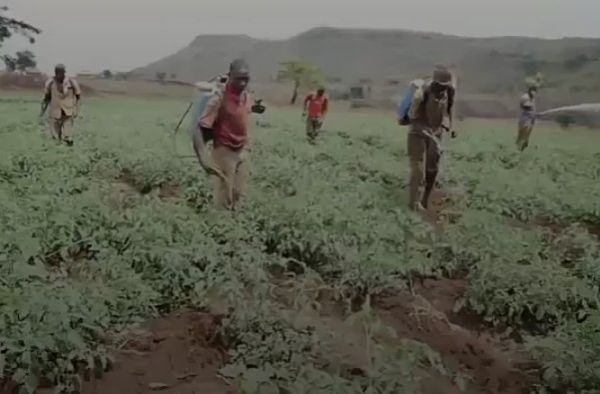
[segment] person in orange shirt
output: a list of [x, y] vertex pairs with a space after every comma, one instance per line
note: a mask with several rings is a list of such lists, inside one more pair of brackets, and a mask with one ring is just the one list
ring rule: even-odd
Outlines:
[[307, 96], [304, 101], [304, 108], [303, 117], [306, 117], [306, 131], [310, 142], [314, 142], [320, 131], [323, 123], [323, 119], [326, 115], [328, 110], [329, 101], [324, 88], [319, 88], [316, 93], [312, 93]]

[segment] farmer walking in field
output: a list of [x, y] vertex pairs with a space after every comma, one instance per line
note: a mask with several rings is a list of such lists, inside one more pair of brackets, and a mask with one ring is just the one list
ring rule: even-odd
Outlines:
[[256, 114], [256, 125], [260, 127], [266, 127], [269, 125], [268, 124], [265, 120], [264, 114], [266, 110], [266, 106], [263, 104], [263, 100], [261, 99], [255, 99], [254, 103], [252, 107], [252, 112]]
[[78, 114], [78, 106], [81, 96], [81, 91], [77, 82], [73, 79], [66, 76], [66, 69], [64, 65], [58, 64], [55, 68], [55, 75], [45, 85], [44, 96], [41, 108], [40, 118], [41, 118], [49, 107], [50, 109], [49, 117], [51, 134], [53, 138], [57, 139], [59, 143], [64, 141], [66, 145], [73, 146], [74, 121]]
[[324, 88], [320, 88], [315, 92], [308, 94], [304, 101], [303, 114], [303, 118], [306, 117], [306, 132], [310, 142], [314, 142], [320, 131], [323, 123], [323, 120], [327, 113], [329, 105], [329, 101]]
[[[452, 82], [453, 78], [451, 72], [442, 67], [437, 67], [434, 71], [432, 80], [424, 81], [414, 92], [408, 114], [408, 119], [398, 119], [401, 125], [409, 123], [410, 127], [407, 137], [407, 148], [410, 165], [409, 198], [409, 206], [411, 210], [422, 211], [428, 208], [429, 198], [435, 184], [438, 173], [441, 154], [441, 148], [440, 143], [444, 129], [451, 130], [453, 139], [456, 135], [453, 126], [453, 110], [455, 95], [455, 89]], [[446, 128], [443, 123], [446, 116], [450, 124]], [[424, 181], [424, 191], [420, 190]]]
[[[230, 65], [228, 79], [223, 89], [216, 92], [208, 101], [200, 117], [198, 130], [193, 136], [194, 148], [201, 165], [214, 179], [214, 198], [217, 206], [233, 210], [243, 193], [247, 175], [246, 149], [248, 142], [248, 134], [252, 102], [246, 90], [249, 82], [249, 66], [243, 59], [236, 59]], [[212, 160], [207, 159], [205, 145], [211, 138], [213, 142]]]
[[531, 85], [526, 93], [520, 98], [520, 109], [521, 113], [519, 118], [518, 129], [518, 134], [516, 144], [520, 151], [524, 151], [529, 145], [529, 140], [535, 124], [536, 115], [536, 106], [537, 86]]

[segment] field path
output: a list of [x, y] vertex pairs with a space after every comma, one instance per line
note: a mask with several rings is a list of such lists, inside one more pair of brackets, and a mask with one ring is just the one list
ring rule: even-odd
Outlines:
[[509, 340], [500, 338], [482, 325], [478, 324], [472, 316], [464, 316], [454, 312], [454, 306], [464, 295], [466, 284], [463, 280], [440, 279], [438, 280], [426, 280], [420, 285], [416, 287], [414, 295], [407, 292], [392, 294], [385, 294], [375, 299], [374, 306], [384, 322], [394, 328], [398, 336], [427, 344], [441, 355], [448, 365], [454, 365], [473, 380], [472, 389], [482, 390], [487, 393], [498, 393], [517, 394], [525, 392], [532, 386], [533, 379], [522, 370], [529, 365], [529, 361], [516, 344]]
[[232, 392], [225, 382], [217, 378], [217, 372], [225, 354], [215, 341], [216, 331], [220, 324], [219, 318], [209, 314], [197, 312], [183, 312], [158, 319], [146, 325], [145, 329], [141, 331], [116, 354], [116, 362], [113, 370], [104, 375], [101, 379], [89, 381], [84, 384], [82, 394], [111, 394], [115, 393], [144, 394], [159, 391], [164, 393], [191, 394], [209, 393], [214, 394], [227, 394]]

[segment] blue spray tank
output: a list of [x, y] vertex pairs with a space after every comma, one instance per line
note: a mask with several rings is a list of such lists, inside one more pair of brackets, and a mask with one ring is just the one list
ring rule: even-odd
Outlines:
[[408, 87], [401, 99], [398, 105], [397, 112], [397, 118], [401, 125], [409, 125], [411, 121], [410, 116], [412, 105], [416, 91], [424, 85], [425, 81], [421, 79], [417, 79], [410, 82]]

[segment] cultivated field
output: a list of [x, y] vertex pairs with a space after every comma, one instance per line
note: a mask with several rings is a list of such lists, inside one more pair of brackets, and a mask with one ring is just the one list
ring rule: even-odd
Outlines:
[[32, 393], [37, 386], [87, 393], [143, 393], [161, 390], [168, 393], [321, 394], [445, 393], [600, 392], [600, 241], [600, 134], [590, 130], [564, 130], [542, 123], [534, 133], [532, 148], [520, 155], [513, 149], [514, 123], [466, 120], [458, 140], [447, 139], [442, 189], [436, 193], [434, 207], [422, 218], [406, 211], [407, 166], [404, 130], [396, 126], [392, 115], [333, 113], [326, 124], [326, 132], [315, 147], [306, 142], [299, 110], [273, 109], [268, 114], [272, 127], [253, 129], [251, 151], [252, 177], [247, 199], [235, 214], [213, 211], [210, 185], [194, 160], [185, 129], [175, 141], [171, 132], [186, 102], [162, 99], [96, 98], [85, 102], [75, 147], [71, 150], [43, 137], [36, 119], [39, 103], [25, 95], [0, 104], [0, 375], [5, 383], [4, 392]]

